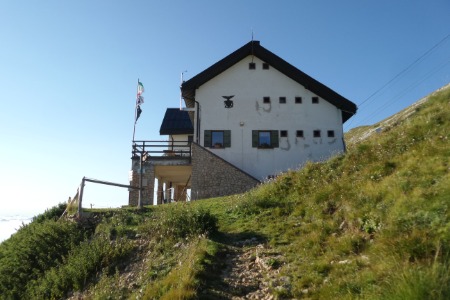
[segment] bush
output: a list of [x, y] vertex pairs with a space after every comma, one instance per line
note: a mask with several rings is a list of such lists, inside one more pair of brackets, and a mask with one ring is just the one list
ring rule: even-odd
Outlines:
[[44, 274], [44, 272], [62, 262], [64, 256], [76, 245], [84, 238], [84, 234], [76, 224], [67, 222], [60, 222], [41, 219], [40, 222], [33, 222], [22, 228], [15, 234], [11, 238], [0, 244], [0, 294], [7, 298], [23, 298], [24, 286], [30, 281], [35, 280]]
[[33, 218], [33, 222], [38, 222], [40, 223], [46, 220], [53, 220], [55, 221], [59, 219], [64, 212], [67, 207], [67, 203], [60, 203], [58, 205], [46, 210], [45, 212], [34, 217]]
[[51, 269], [40, 278], [34, 281], [28, 285], [28, 293], [31, 298], [40, 299], [47, 299], [62, 298], [70, 291], [78, 291], [83, 289], [98, 272], [107, 267], [113, 269], [114, 265], [131, 252], [133, 247], [129, 240], [123, 239], [112, 243], [107, 236], [97, 236], [90, 241], [85, 241], [71, 251], [69, 255], [64, 259], [64, 263]]
[[217, 218], [208, 211], [202, 208], [194, 207], [189, 204], [171, 204], [173, 205], [168, 205], [162, 208], [159, 213], [149, 224], [144, 227], [144, 230], [151, 234], [155, 234], [167, 238], [184, 238], [190, 236], [204, 234], [214, 234], [217, 230]]

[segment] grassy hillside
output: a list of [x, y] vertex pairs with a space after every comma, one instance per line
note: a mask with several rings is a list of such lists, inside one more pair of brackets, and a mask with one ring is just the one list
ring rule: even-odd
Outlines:
[[323, 163], [311, 163], [299, 171], [291, 171], [242, 195], [198, 201], [194, 203], [148, 207], [143, 210], [127, 209], [108, 211], [91, 211], [90, 221], [79, 224], [67, 221], [56, 221], [53, 214], [47, 213], [23, 228], [14, 236], [0, 245], [0, 296], [5, 299], [51, 299], [84, 297], [90, 299], [229, 299], [233, 297], [262, 298], [269, 295], [282, 299], [450, 299], [450, 136], [450, 88], [446, 88], [385, 123], [357, 129], [349, 133], [348, 153]]

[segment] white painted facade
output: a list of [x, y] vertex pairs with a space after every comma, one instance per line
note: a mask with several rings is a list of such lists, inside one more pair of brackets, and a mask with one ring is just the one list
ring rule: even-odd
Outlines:
[[178, 134], [174, 135], [169, 135], [168, 144], [168, 145], [167, 149], [178, 153], [178, 155], [185, 156], [189, 156], [190, 154], [190, 145], [188, 141], [193, 139], [192, 138], [192, 134]]
[[[343, 141], [342, 114], [340, 109], [320, 97], [317, 104], [312, 104], [312, 97], [318, 97], [297, 82], [288, 77], [271, 66], [267, 70], [262, 67], [263, 61], [256, 57], [248, 56], [200, 86], [196, 91], [195, 99], [200, 105], [199, 113], [200, 125], [199, 144], [204, 146], [204, 130], [231, 130], [231, 147], [217, 149], [207, 147], [210, 151], [258, 179], [262, 180], [269, 176], [290, 169], [296, 169], [308, 161], [318, 161], [326, 159], [345, 150], [345, 146]], [[252, 130], [277, 130], [279, 137], [279, 147], [267, 149], [252, 147]], [[232, 96], [233, 108], [224, 108], [224, 96]], [[313, 137], [314, 130], [320, 130], [321, 137]], [[252, 59], [256, 66], [254, 70], [248, 68]], [[263, 103], [263, 97], [270, 97], [270, 103]], [[302, 103], [295, 103], [295, 97], [302, 97]], [[287, 137], [280, 137], [280, 131], [287, 131]], [[280, 103], [279, 97], [286, 97], [286, 103]], [[299, 130], [303, 131], [303, 137], [296, 137]], [[328, 131], [333, 131], [335, 137], [328, 137]], [[194, 124], [195, 131], [198, 124]]]

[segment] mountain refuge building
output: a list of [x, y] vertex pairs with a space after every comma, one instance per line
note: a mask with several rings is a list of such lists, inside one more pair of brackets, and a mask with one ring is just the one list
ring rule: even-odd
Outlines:
[[[132, 160], [131, 185], [143, 187], [142, 198], [143, 204], [158, 204], [169, 201], [182, 201], [209, 198], [245, 192], [263, 181], [289, 169], [297, 169], [308, 161], [322, 161], [345, 151], [343, 124], [358, 111], [355, 104], [306, 74], [262, 46], [259, 41], [251, 41], [182, 84], [181, 92], [186, 108], [167, 108], [159, 133], [169, 138], [163, 141], [133, 141]], [[132, 190], [129, 197], [129, 205], [137, 205], [138, 191]], [[140, 168], [144, 173], [139, 176]]]

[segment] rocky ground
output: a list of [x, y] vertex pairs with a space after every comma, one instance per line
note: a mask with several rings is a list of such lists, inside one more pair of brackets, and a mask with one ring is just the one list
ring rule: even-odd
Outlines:
[[222, 258], [222, 270], [215, 280], [213, 284], [204, 291], [205, 298], [230, 299], [236, 300], [241, 299], [257, 299], [266, 300], [275, 299], [284, 294], [290, 289], [290, 281], [288, 277], [279, 277], [279, 268], [283, 263], [283, 257], [277, 253], [274, 252], [263, 243], [260, 243], [255, 237], [241, 241], [237, 241], [227, 247], [227, 251]]
[[[271, 250], [265, 243], [261, 243], [256, 237], [242, 240], [235, 241], [226, 246], [225, 252], [220, 255], [217, 271], [208, 278], [205, 286], [201, 289], [199, 299], [253, 299], [268, 300], [282, 298], [282, 295], [290, 290], [290, 279], [279, 275], [279, 269], [283, 263], [283, 257], [279, 254]], [[117, 288], [125, 288], [129, 290], [134, 290], [138, 289], [140, 284], [143, 280], [142, 275], [146, 273], [145, 269], [147, 265], [146, 256], [146, 240], [138, 238], [136, 241], [137, 245], [137, 250], [132, 261], [128, 261], [126, 266], [121, 273], [119, 282]], [[84, 293], [76, 293], [67, 298], [74, 300], [90, 298], [95, 295]], [[136, 294], [143, 294], [141, 291]]]

